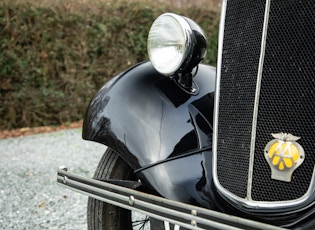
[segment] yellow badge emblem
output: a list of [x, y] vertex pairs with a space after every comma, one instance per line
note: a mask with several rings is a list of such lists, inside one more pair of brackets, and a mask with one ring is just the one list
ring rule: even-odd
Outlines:
[[272, 174], [271, 177], [272, 179], [284, 181], [291, 183], [293, 171], [297, 168], [303, 163], [305, 155], [302, 147], [299, 143], [295, 142], [301, 138], [291, 135], [293, 134], [281, 133], [277, 134], [271, 134], [275, 139], [271, 140], [266, 146], [264, 150], [265, 155], [265, 159], [266, 159], [271, 169]]

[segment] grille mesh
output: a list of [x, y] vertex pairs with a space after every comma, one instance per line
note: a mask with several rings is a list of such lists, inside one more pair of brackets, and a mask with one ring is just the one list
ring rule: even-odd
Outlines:
[[[271, 1], [265, 55], [260, 93], [255, 148], [253, 178], [251, 196], [254, 201], [278, 201], [293, 200], [301, 197], [307, 192], [312, 176], [315, 160], [315, 156], [313, 152], [315, 148], [314, 132], [315, 128], [315, 42], [315, 4], [314, 0], [304, 1], [297, 1], [293, 0], [279, 1]], [[217, 175], [220, 183], [227, 190], [240, 197], [245, 198], [247, 193], [249, 160], [253, 114], [258, 66], [265, 5], [264, 1], [228, 0], [224, 31], [220, 87], [218, 125], [217, 162]], [[292, 182], [288, 183], [271, 179], [271, 171], [264, 157], [264, 147], [272, 138], [270, 133], [286, 132], [302, 138], [298, 142], [302, 145], [305, 151], [305, 161], [294, 173]]]
[[255, 90], [261, 43], [261, 38], [264, 16], [264, 1], [253, 1], [243, 0], [239, 1], [231, 0], [227, 4], [223, 45], [219, 106], [217, 155], [217, 172], [219, 181], [224, 188], [241, 197], [245, 198], [247, 191], [247, 185], [250, 145], [251, 140], [252, 118], [253, 106], [255, 98]]
[[[257, 134], [254, 164], [252, 199], [259, 201], [271, 201], [292, 200], [300, 197], [305, 194], [309, 186], [312, 175], [315, 162], [315, 138], [314, 134], [315, 130], [315, 39], [315, 5], [314, 1], [301, 1], [287, 0], [285, 1], [271, 1], [267, 41], [259, 105], [257, 129]], [[301, 137], [298, 142], [302, 145], [305, 151], [305, 162], [294, 172], [292, 183], [287, 183], [270, 179], [271, 172], [263, 154], [264, 147], [272, 138], [270, 133], [286, 132]]]

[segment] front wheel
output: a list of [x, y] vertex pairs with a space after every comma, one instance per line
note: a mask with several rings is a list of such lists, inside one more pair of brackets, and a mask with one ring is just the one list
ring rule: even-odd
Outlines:
[[[91, 230], [145, 230], [150, 229], [150, 224], [149, 217], [132, 211], [115, 206], [109, 204], [92, 198], [88, 199], [87, 215], [88, 229]], [[94, 179], [103, 180], [109, 179], [124, 180], [132, 180], [136, 181], [137, 178], [133, 171], [127, 163], [112, 149], [108, 148], [104, 154], [98, 165], [94, 175]]]

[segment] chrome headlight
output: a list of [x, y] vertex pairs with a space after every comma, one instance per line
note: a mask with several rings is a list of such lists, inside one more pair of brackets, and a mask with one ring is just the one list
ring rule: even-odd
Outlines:
[[206, 56], [206, 38], [203, 31], [196, 23], [189, 19], [172, 13], [165, 13], [158, 17], [154, 22], [151, 27], [148, 38], [148, 52], [151, 63], [156, 70], [162, 74], [169, 76], [178, 73], [191, 72], [194, 67]]

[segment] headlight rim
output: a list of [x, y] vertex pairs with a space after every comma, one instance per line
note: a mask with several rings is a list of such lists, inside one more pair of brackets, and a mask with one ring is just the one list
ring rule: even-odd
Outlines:
[[[177, 73], [181, 72], [181, 71], [187, 62], [188, 64], [190, 60], [193, 53], [194, 45], [194, 36], [193, 31], [190, 25], [186, 19], [184, 17], [174, 13], [171, 13], [167, 12], [169, 13], [164, 13], [158, 17], [156, 18], [151, 27], [150, 30], [148, 38], [148, 42], [147, 47], [149, 58], [154, 68], [160, 73], [166, 76], [171, 76], [176, 74]], [[179, 63], [172, 71], [167, 71], [169, 72], [162, 71], [156, 67], [155, 63], [150, 52], [149, 41], [151, 30], [154, 24], [163, 17], [166, 17], [164, 16], [169, 16], [174, 18], [179, 25], [184, 35], [184, 45], [185, 49], [183, 54]]]

